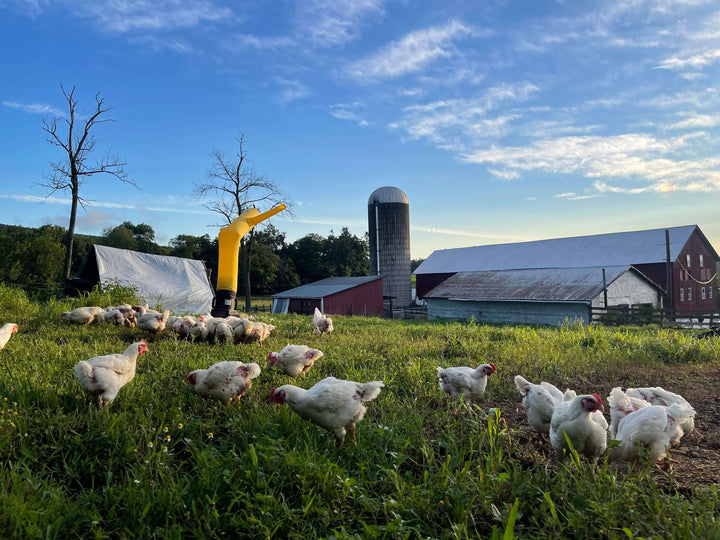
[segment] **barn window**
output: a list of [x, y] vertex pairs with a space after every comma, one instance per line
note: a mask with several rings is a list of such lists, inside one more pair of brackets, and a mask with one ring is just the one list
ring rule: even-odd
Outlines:
[[687, 254], [686, 257], [686, 264], [687, 268], [690, 268], [691, 266], [691, 258], [690, 254]]
[[703, 254], [700, 254], [699, 257], [699, 266], [702, 267], [704, 266], [704, 259]]
[[708, 290], [709, 298], [712, 299], [713, 297], [713, 288], [711, 285], [709, 288], [708, 286]]
[[684, 288], [680, 288], [679, 290], [680, 294], [680, 300], [682, 303], [685, 299], [685, 290]]
[[687, 292], [687, 299], [688, 301], [692, 301], [693, 297], [693, 291], [692, 287], [688, 287]]
[[706, 299], [706, 291], [705, 287], [701, 287], [701, 299], [704, 300]]

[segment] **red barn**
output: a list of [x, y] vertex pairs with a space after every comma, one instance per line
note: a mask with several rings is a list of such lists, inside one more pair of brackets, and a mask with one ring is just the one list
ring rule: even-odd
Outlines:
[[312, 315], [316, 307], [323, 313], [327, 314], [348, 315], [383, 316], [383, 303], [382, 280], [381, 276], [362, 276], [360, 277], [334, 277], [328, 278], [273, 295], [272, 313], [278, 314], [291, 313]]

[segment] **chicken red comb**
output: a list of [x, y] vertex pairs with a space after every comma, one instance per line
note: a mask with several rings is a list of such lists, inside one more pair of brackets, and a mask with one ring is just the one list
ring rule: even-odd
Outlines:
[[592, 394], [598, 401], [602, 406], [603, 402], [601, 398], [598, 394]]
[[493, 371], [496, 371], [496, 366], [493, 364], [495, 363], [489, 362], [489, 365], [492, 367]]

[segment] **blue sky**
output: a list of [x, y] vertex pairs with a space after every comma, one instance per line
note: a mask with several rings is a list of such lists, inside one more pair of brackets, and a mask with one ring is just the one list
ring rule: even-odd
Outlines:
[[216, 150], [232, 158], [241, 132], [250, 166], [276, 183], [295, 205], [293, 217], [283, 212], [271, 221], [291, 241], [313, 232], [324, 236], [345, 226], [360, 237], [367, 229], [367, 199], [376, 188], [389, 185], [402, 189], [409, 197], [412, 258], [424, 258], [437, 249], [693, 224], [697, 223], [720, 252], [720, 7], [715, 0], [536, 1], [468, 0], [317, 0], [236, 2], [213, 0], [0, 0], [0, 126], [0, 222], [33, 227], [49, 223], [68, 226], [69, 193], [49, 193], [38, 184], [61, 153], [46, 141], [41, 122], [46, 115], [67, 112], [59, 84], [76, 89], [80, 112], [91, 112], [98, 91], [111, 107], [112, 120], [95, 129], [97, 156], [110, 152], [122, 160], [137, 189], [107, 177], [95, 176], [80, 189], [91, 205], [80, 213], [76, 232], [95, 234], [125, 221], [151, 224], [161, 245], [178, 234], [217, 236], [219, 217], [206, 210], [193, 194], [193, 186], [205, 180]]

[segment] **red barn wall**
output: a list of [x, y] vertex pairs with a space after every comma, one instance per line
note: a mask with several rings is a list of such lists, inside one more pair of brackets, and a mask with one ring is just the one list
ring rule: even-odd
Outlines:
[[[713, 250], [702, 236], [696, 231], [690, 238], [682, 250], [678, 258], [673, 264], [673, 286], [674, 306], [675, 310], [712, 310], [718, 307], [716, 269], [718, 261], [715, 257]], [[701, 267], [700, 263], [700, 255], [704, 260]], [[688, 255], [690, 264], [688, 265]]]
[[325, 297], [324, 302], [324, 313], [328, 314], [349, 315], [383, 316], [383, 304], [382, 279], [378, 279], [362, 285]]

